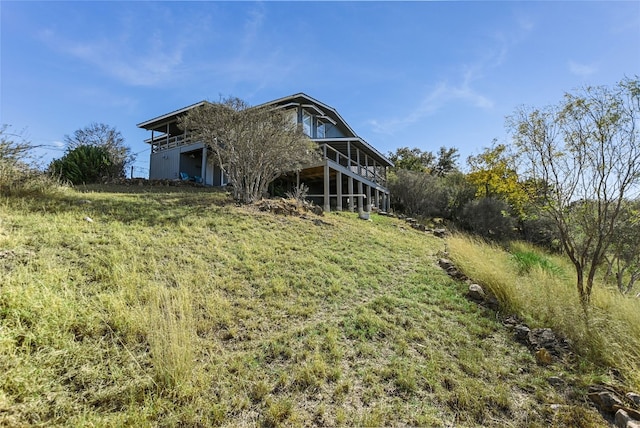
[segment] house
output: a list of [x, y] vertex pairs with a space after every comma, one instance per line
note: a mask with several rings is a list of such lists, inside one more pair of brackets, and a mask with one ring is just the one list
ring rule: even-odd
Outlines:
[[[305, 132], [319, 147], [322, 154], [322, 161], [300, 171], [284, 175], [274, 184], [273, 189], [288, 189], [304, 183], [309, 189], [308, 197], [327, 211], [333, 210], [368, 211], [372, 208], [388, 211], [390, 204], [389, 190], [387, 186], [387, 170], [394, 163], [357, 135], [335, 109], [303, 93], [299, 93], [260, 105], [289, 110]], [[151, 145], [149, 179], [171, 179], [190, 178], [212, 186], [221, 186], [228, 183], [219, 165], [210, 160], [204, 143], [191, 140], [189, 134], [178, 127], [178, 118], [190, 110], [207, 103], [203, 101], [138, 124], [138, 127], [151, 131], [151, 137], [144, 141]]]

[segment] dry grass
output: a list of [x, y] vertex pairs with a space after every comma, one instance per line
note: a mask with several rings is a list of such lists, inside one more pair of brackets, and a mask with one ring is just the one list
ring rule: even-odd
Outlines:
[[[583, 362], [606, 368], [614, 368], [621, 373], [631, 389], [640, 389], [640, 300], [629, 296], [624, 296], [600, 283], [594, 288], [590, 309], [586, 315], [580, 303], [575, 285], [575, 274], [572, 266], [562, 257], [548, 254], [523, 243], [512, 243], [509, 253], [502, 248], [463, 236], [455, 236], [449, 240], [451, 257], [462, 270], [476, 281], [492, 290], [498, 298], [506, 311], [517, 314], [535, 327], [550, 327], [570, 340]], [[522, 270], [521, 254], [530, 255], [529, 268]]]
[[[574, 397], [593, 372], [537, 366], [528, 351], [514, 342], [492, 314], [463, 298], [463, 285], [452, 282], [435, 264], [437, 253], [444, 249], [444, 242], [404, 226], [400, 221], [374, 215], [368, 223], [348, 213], [326, 215], [321, 223], [302, 218], [282, 217], [235, 206], [224, 193], [193, 189], [104, 188], [94, 187], [44, 198], [11, 197], [0, 201], [0, 425], [135, 426], [340, 426], [366, 425], [461, 426], [550, 426], [573, 416], [597, 426], [600, 416]], [[545, 379], [560, 372], [569, 381], [566, 390], [555, 390]], [[550, 409], [550, 403], [564, 404], [568, 410], [561, 414]]]

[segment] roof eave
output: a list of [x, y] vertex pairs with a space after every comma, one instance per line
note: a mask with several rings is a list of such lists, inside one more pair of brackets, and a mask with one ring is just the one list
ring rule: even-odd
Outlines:
[[209, 102], [204, 100], [188, 106], [174, 111], [140, 123], [136, 125], [138, 128], [149, 129], [155, 127], [152, 125], [156, 125], [173, 117], [178, 116], [194, 108], [207, 104]]

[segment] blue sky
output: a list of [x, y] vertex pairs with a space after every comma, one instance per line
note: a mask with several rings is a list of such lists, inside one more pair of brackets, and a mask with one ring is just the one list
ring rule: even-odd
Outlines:
[[25, 129], [32, 143], [45, 145], [44, 161], [63, 155], [63, 136], [96, 121], [116, 126], [137, 156], [135, 176], [148, 175], [149, 149], [142, 141], [150, 136], [135, 124], [205, 99], [217, 102], [221, 96], [236, 96], [254, 105], [301, 91], [335, 108], [359, 135], [385, 154], [405, 145], [435, 152], [441, 146], [459, 148], [462, 161], [490, 145], [492, 140], [509, 141], [504, 119], [520, 105], [543, 107], [560, 101], [564, 93], [585, 85], [612, 85], [626, 76], [640, 75], [640, 1], [549, 2], [454, 2], [171, 2], [131, 1], [17, 2], [1, 1], [0, 123], [12, 125], [13, 131]]

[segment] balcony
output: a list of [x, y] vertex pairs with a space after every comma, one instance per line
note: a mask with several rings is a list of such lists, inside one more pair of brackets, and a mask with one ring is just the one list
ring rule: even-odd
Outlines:
[[195, 143], [189, 136], [186, 136], [183, 134], [171, 136], [169, 135], [165, 135], [145, 140], [145, 143], [151, 144], [151, 152], [154, 153], [184, 145]]
[[323, 154], [324, 158], [336, 163], [347, 170], [379, 185], [386, 187], [386, 168], [381, 165], [377, 165], [374, 160], [373, 164], [369, 164], [369, 159], [366, 157], [364, 165], [361, 158], [359, 164], [358, 159], [351, 158], [327, 144], [321, 144], [320, 148]]

